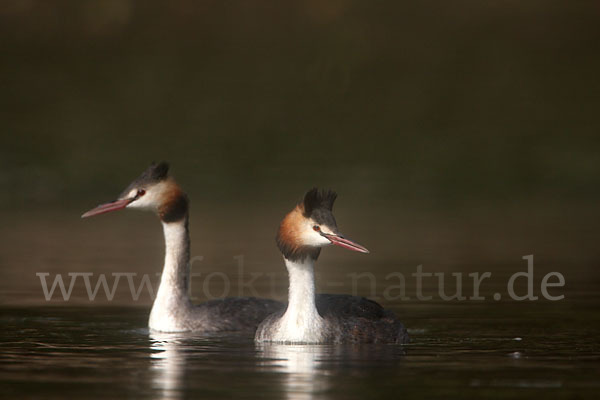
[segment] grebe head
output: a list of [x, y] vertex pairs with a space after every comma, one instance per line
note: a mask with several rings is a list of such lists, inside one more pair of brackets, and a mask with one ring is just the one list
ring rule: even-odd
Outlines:
[[172, 178], [168, 176], [169, 165], [165, 162], [153, 163], [121, 193], [117, 200], [97, 206], [97, 207], [83, 214], [82, 218], [93, 216], [126, 208], [146, 210], [155, 212], [165, 222], [172, 222], [180, 220], [187, 214], [188, 206], [188, 200], [186, 195]]
[[276, 239], [278, 246], [285, 258], [294, 261], [309, 257], [317, 259], [321, 248], [333, 244], [355, 251], [366, 253], [370, 252], [364, 247], [346, 238], [339, 232], [332, 210], [337, 194], [330, 190], [321, 190], [314, 188], [305, 194], [303, 200], [282, 220]]

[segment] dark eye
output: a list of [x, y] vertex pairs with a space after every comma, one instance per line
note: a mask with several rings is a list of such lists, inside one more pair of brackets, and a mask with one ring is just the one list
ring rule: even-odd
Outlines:
[[137, 192], [136, 197], [140, 197], [144, 195], [147, 192], [143, 189], [139, 189]]
[[316, 225], [314, 225], [313, 228], [314, 231], [319, 232], [320, 230], [320, 226]]

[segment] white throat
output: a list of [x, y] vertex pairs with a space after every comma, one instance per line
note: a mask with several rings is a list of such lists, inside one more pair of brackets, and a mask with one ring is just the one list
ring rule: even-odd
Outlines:
[[165, 260], [159, 288], [150, 314], [149, 325], [151, 330], [166, 332], [175, 332], [187, 330], [185, 324], [192, 309], [192, 304], [188, 294], [189, 286], [189, 266], [190, 244], [186, 217], [179, 221], [168, 223], [162, 222], [165, 240]]
[[285, 263], [289, 274], [289, 293], [288, 306], [286, 312], [278, 322], [273, 341], [288, 342], [316, 343], [322, 341], [324, 320], [319, 314], [316, 307], [315, 300], [314, 260], [309, 257], [301, 261], [292, 261], [285, 259]]

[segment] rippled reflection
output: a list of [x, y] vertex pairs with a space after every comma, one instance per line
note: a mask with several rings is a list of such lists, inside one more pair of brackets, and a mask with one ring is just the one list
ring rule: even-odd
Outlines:
[[183, 340], [184, 338], [177, 334], [161, 333], [151, 333], [150, 336], [152, 353], [151, 358], [152, 384], [153, 388], [160, 390], [162, 394], [161, 398], [166, 399], [177, 399], [182, 398], [183, 379], [186, 363], [185, 354], [183, 350], [184, 344]]
[[288, 399], [309, 399], [327, 397], [333, 394], [336, 381], [339, 383], [340, 376], [346, 378], [348, 370], [358, 375], [363, 370], [368, 370], [372, 368], [387, 368], [391, 369], [399, 367], [402, 363], [406, 354], [404, 346], [394, 345], [365, 344], [323, 345], [300, 345], [268, 344], [256, 344], [257, 353], [260, 358], [259, 365], [285, 374], [282, 382], [282, 390]]
[[331, 382], [328, 375], [319, 373], [319, 364], [330, 351], [330, 347], [323, 345], [294, 345], [272, 344], [257, 344], [257, 349], [261, 353], [263, 360], [260, 364], [264, 365], [274, 367], [281, 371], [286, 373], [283, 383], [287, 399], [311, 399], [317, 394], [327, 391], [331, 386]]

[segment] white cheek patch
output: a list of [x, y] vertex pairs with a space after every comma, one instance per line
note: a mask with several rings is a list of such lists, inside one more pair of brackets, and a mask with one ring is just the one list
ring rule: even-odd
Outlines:
[[[162, 192], [163, 186], [158, 184], [145, 189], [145, 194], [139, 197], [135, 200], [130, 203], [127, 207], [134, 209], [151, 210], [156, 210], [160, 203], [160, 196]], [[129, 198], [133, 198], [138, 194], [138, 189], [133, 189], [128, 195]]]
[[324, 228], [318, 224], [313, 220], [307, 220], [303, 227], [302, 232], [302, 236], [303, 244], [305, 245], [319, 247], [325, 246], [331, 244], [329, 240], [321, 235], [320, 232], [314, 230], [314, 226], [320, 226], [321, 230]]
[[135, 205], [137, 203], [140, 208], [151, 210], [157, 209], [160, 203], [157, 198], [156, 194], [150, 191], [147, 191], [144, 196], [141, 197], [137, 200], [131, 203]]
[[132, 209], [146, 210], [156, 212], [162, 207], [169, 204], [169, 202], [178, 201], [178, 197], [185, 195], [173, 180], [167, 179], [156, 183], [142, 183], [132, 189], [120, 198], [120, 200], [129, 200], [126, 207]]

